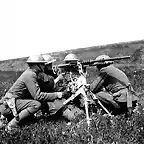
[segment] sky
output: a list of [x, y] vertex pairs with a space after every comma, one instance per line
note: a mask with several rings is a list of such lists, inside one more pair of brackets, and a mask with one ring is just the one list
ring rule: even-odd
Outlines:
[[1, 0], [0, 3], [0, 60], [4, 60], [23, 57], [38, 54], [48, 53], [72, 49], [103, 45], [117, 43], [122, 42], [126, 42], [144, 39], [144, 0], [40, 0]]

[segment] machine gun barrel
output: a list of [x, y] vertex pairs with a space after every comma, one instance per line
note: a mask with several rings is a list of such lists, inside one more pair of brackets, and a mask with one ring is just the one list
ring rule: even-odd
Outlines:
[[110, 61], [119, 60], [126, 59], [130, 59], [130, 56], [125, 56], [121, 57], [114, 57], [109, 59], [101, 60], [104, 61]]
[[91, 60], [81, 61], [81, 64], [84, 65], [94, 65], [96, 63], [104, 62], [108, 61], [112, 62], [112, 61], [126, 59], [130, 59], [130, 56], [123, 56], [121, 57], [115, 57], [107, 59], [97, 60]]
[[[107, 59], [97, 60], [84, 60], [86, 61], [82, 60], [84, 61], [78, 61], [82, 64], [80, 65], [87, 66], [95, 66], [96, 63], [102, 63], [108, 61], [110, 62], [118, 60], [126, 59], [130, 59], [132, 57], [128, 56], [124, 56], [120, 57], [115, 57]], [[73, 67], [77, 66], [77, 63], [70, 63], [66, 64], [62, 64], [58, 65], [58, 68], [66, 68]]]

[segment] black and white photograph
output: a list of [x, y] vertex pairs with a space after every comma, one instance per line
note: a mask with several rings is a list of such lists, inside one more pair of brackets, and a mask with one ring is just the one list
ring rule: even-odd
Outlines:
[[0, 144], [144, 144], [144, 6], [143, 0], [91, 0], [41, 0], [1, 0], [0, 3]]

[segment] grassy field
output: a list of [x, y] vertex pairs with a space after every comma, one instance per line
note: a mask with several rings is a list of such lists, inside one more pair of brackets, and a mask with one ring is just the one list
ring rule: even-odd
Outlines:
[[[47, 117], [38, 119], [33, 119], [33, 122], [23, 126], [20, 130], [13, 134], [9, 134], [0, 129], [0, 143], [9, 144], [85, 144], [89, 143], [100, 144], [144, 144], [144, 118], [143, 105], [144, 83], [144, 73], [143, 69], [144, 57], [144, 41], [138, 41], [134, 42], [116, 44], [104, 46], [81, 49], [50, 54], [55, 57], [58, 61], [59, 64], [66, 54], [72, 52], [78, 55], [82, 59], [93, 59], [100, 54], [108, 54], [112, 57], [117, 56], [127, 55], [131, 55], [131, 59], [115, 63], [115, 65], [124, 71], [128, 76], [134, 88], [139, 96], [141, 100], [138, 107], [135, 112], [130, 119], [126, 119], [123, 114], [112, 118], [103, 116], [98, 114], [93, 115], [91, 122], [90, 129], [88, 130], [84, 114], [72, 122], [72, 124], [68, 126], [66, 120], [59, 118], [52, 119]], [[26, 68], [24, 61], [26, 58], [21, 59], [4, 61], [0, 63], [0, 95], [3, 96], [4, 89], [8, 89], [19, 76], [22, 73], [18, 71]], [[96, 77], [95, 68], [88, 68], [88, 75], [87, 79], [90, 84]]]

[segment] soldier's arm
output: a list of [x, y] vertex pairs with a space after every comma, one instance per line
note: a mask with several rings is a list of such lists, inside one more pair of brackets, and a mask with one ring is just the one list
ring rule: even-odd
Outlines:
[[54, 83], [57, 84], [58, 80], [59, 82], [58, 76], [55, 80], [54, 78]]
[[55, 84], [59, 81], [63, 79], [64, 73], [60, 73], [62, 74], [59, 74], [57, 78], [54, 80]]
[[36, 75], [32, 75], [26, 78], [28, 79], [25, 81], [25, 83], [29, 91], [33, 98], [39, 101], [50, 101], [55, 99], [60, 98], [62, 97], [62, 93], [58, 92], [52, 93], [48, 93], [42, 92], [41, 93], [40, 88], [37, 81]]
[[106, 77], [107, 77], [107, 74], [106, 73], [102, 73], [95, 79], [97, 80], [93, 80], [95, 81], [90, 85], [90, 90], [94, 93], [95, 93], [99, 92], [102, 87]]

